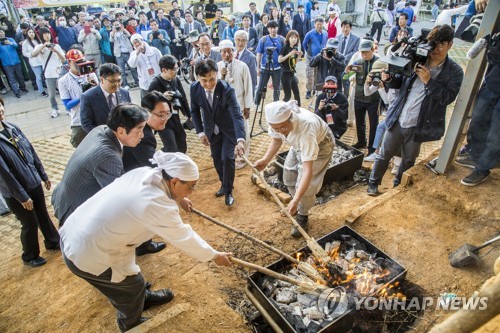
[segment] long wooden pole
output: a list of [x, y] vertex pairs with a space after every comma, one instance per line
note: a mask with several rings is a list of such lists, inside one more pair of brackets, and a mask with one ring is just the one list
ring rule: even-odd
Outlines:
[[271, 189], [269, 184], [268, 184], [263, 176], [243, 154], [242, 157], [252, 170], [259, 178], [268, 191], [272, 196], [275, 201], [279, 206], [281, 210], [290, 220], [293, 224], [299, 231], [301, 235], [305, 238], [308, 246], [317, 258], [318, 258], [324, 262], [330, 261], [331, 259], [323, 248], [311, 237], [307, 233], [297, 222], [282, 203], [277, 196]]
[[217, 225], [229, 230], [245, 238], [252, 241], [273, 252], [276, 253], [289, 261], [297, 265], [298, 268], [310, 277], [318, 281], [325, 282], [325, 281], [321, 274], [314, 268], [309, 264], [305, 262], [300, 261], [279, 249], [274, 247], [251, 235], [231, 226], [219, 221], [212, 217], [194, 208], [191, 208], [191, 211], [197, 215], [206, 219]]

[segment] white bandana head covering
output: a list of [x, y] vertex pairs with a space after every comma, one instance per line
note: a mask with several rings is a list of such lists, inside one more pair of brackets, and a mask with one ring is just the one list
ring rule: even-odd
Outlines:
[[137, 34], [133, 34], [130, 38], [130, 42], [133, 43], [135, 40], [140, 39], [138, 40], [143, 41], [143, 37], [139, 34], [135, 33]]
[[195, 181], [199, 179], [199, 174], [198, 167], [190, 157], [184, 154], [179, 152], [173, 153], [168, 153], [160, 150], [156, 151], [153, 157], [150, 161], [152, 164], [156, 164], [159, 168], [163, 169], [169, 176], [180, 179], [182, 181]]
[[301, 112], [297, 102], [298, 101], [292, 100], [288, 102], [281, 101], [273, 102], [265, 106], [266, 119], [268, 123], [273, 124], [277, 124], [282, 123], [286, 121], [291, 117], [292, 111], [295, 113], [299, 113]]
[[231, 40], [227, 39], [228, 40], [224, 40], [220, 41], [219, 46], [219, 50], [223, 51], [221, 50], [228, 48], [234, 51], [234, 49], [233, 42]]

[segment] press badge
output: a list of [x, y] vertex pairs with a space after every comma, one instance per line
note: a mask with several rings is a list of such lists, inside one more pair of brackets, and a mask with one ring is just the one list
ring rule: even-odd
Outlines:
[[148, 74], [151, 76], [155, 75], [154, 74], [154, 69], [153, 68], [149, 68], [148, 70]]
[[326, 116], [326, 120], [328, 125], [333, 125], [334, 123], [333, 119], [333, 115], [331, 113], [327, 113]]

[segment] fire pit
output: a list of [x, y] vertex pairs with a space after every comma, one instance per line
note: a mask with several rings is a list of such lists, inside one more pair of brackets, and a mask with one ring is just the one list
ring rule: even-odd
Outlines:
[[[354, 307], [353, 297], [384, 296], [388, 286], [396, 286], [406, 278], [406, 269], [351, 228], [344, 226], [317, 240], [319, 244], [327, 250], [334, 259], [331, 263], [317, 268], [327, 276], [329, 289], [321, 294], [304, 293], [282, 281], [278, 281], [272, 278], [257, 272], [248, 277], [247, 296], [275, 330], [292, 333], [299, 332], [346, 332], [352, 329], [356, 314]], [[297, 278], [305, 278], [287, 260], [283, 259], [268, 266], [268, 269]], [[314, 262], [309, 250], [306, 246], [292, 255], [308, 257], [307, 261]], [[343, 294], [338, 293], [343, 290]]]

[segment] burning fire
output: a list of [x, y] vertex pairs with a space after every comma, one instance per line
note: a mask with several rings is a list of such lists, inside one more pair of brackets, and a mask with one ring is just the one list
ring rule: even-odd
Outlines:
[[[331, 260], [327, 262], [322, 261], [311, 254], [309, 255], [303, 251], [296, 254], [296, 259], [300, 261], [305, 261], [315, 268], [324, 277], [324, 281], [317, 280], [316, 283], [325, 285], [325, 280], [328, 287], [342, 286], [347, 290], [354, 292], [360, 296], [376, 296], [380, 298], [405, 300], [406, 296], [399, 291], [399, 282], [392, 283], [385, 283], [386, 279], [391, 273], [390, 269], [384, 268], [363, 251], [359, 255], [349, 257], [340, 255], [340, 242], [334, 242], [330, 249], [326, 249]], [[369, 267], [360, 264], [370, 260]]]

